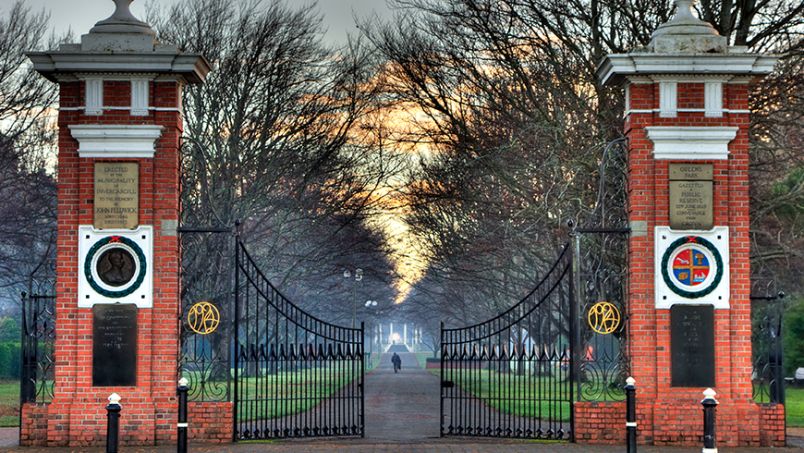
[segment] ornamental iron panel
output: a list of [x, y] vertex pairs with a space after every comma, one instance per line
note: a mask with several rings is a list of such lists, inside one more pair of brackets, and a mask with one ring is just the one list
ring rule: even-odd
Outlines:
[[234, 349], [233, 365], [234, 437], [239, 440], [335, 436], [341, 437], [364, 436], [364, 329], [339, 326], [314, 317], [289, 301], [263, 274], [242, 243], [237, 243], [235, 258]]
[[753, 400], [759, 403], [785, 403], [785, 388], [783, 358], [782, 335], [785, 293], [775, 290], [775, 281], [757, 279], [752, 281], [751, 311], [752, 331], [752, 354], [753, 368], [751, 378], [752, 382]]
[[[234, 266], [236, 239], [231, 228], [183, 228], [179, 230], [182, 234], [182, 316], [180, 375], [188, 380], [188, 401], [199, 402], [231, 401], [233, 362], [231, 351], [233, 347], [234, 279]], [[218, 314], [218, 325], [211, 331], [208, 324], [199, 325], [196, 309], [205, 302], [216, 309]], [[199, 334], [199, 330], [208, 334]]]
[[[627, 200], [627, 182], [628, 152], [625, 139], [621, 138], [608, 142], [603, 149], [596, 176], [598, 183], [597, 199], [592, 212], [579, 216], [585, 219], [583, 228], [571, 225], [573, 242], [575, 290], [577, 310], [581, 318], [576, 333], [579, 348], [577, 358], [579, 371], [576, 383], [576, 394], [579, 400], [590, 401], [620, 401], [625, 399], [623, 388], [630, 371], [630, 358], [628, 352], [629, 311], [627, 305], [628, 241], [631, 230], [628, 225]], [[619, 324], [615, 326], [610, 320], [603, 334], [590, 323], [590, 313], [599, 310], [601, 306], [612, 307], [619, 315]], [[596, 318], [601, 322], [607, 319]], [[644, 231], [636, 234], [648, 234]]]
[[579, 317], [573, 302], [572, 251], [565, 245], [561, 254], [535, 289], [510, 309], [487, 321], [467, 327], [441, 329], [441, 436], [470, 436], [568, 440], [572, 438], [572, 403], [576, 399], [574, 382], [577, 371], [573, 365], [572, 355], [576, 348], [573, 321]]
[[21, 348], [22, 355], [20, 403], [48, 403], [52, 401], [54, 390], [55, 339], [55, 296], [49, 295], [29, 295], [23, 292], [22, 297]]
[[581, 319], [578, 324], [577, 341], [581, 346], [577, 358], [579, 362], [579, 374], [576, 383], [578, 400], [591, 401], [621, 401], [625, 400], [624, 385], [630, 371], [627, 336], [629, 321], [626, 301], [627, 275], [627, 245], [629, 229], [578, 229], [573, 232], [576, 287], [578, 310]]

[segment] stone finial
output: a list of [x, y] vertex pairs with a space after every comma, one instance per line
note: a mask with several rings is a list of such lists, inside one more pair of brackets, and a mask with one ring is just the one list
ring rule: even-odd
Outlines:
[[90, 31], [90, 33], [108, 33], [131, 34], [142, 34], [154, 36], [156, 34], [147, 23], [141, 21], [134, 16], [130, 10], [130, 5], [134, 0], [113, 0], [116, 6], [116, 8], [112, 16], [97, 23]]
[[675, 0], [676, 10], [674, 17], [667, 22], [659, 26], [653, 34], [649, 46], [650, 50], [659, 53], [707, 53], [726, 52], [728, 46], [727, 39], [719, 34], [712, 25], [698, 18], [693, 11], [694, 0]]

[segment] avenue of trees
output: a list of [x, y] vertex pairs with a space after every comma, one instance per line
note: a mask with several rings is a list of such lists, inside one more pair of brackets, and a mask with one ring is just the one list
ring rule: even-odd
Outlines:
[[[404, 141], [427, 144], [432, 150], [411, 171], [403, 196], [409, 207], [407, 221], [426, 253], [427, 273], [411, 293], [409, 309], [420, 312], [422, 321], [432, 320], [433, 306], [458, 325], [486, 318], [512, 304], [533, 287], [567, 239], [567, 219], [578, 225], [624, 226], [622, 204], [624, 189], [622, 147], [615, 143], [622, 133], [622, 90], [599, 86], [594, 72], [604, 54], [625, 52], [648, 44], [651, 32], [673, 14], [671, 2], [635, 2], [628, 0], [395, 0], [397, 15], [386, 25], [364, 24], [370, 40], [382, 54], [388, 75], [387, 93], [392, 102], [416, 113], [400, 135]], [[801, 293], [800, 265], [804, 248], [802, 217], [804, 198], [802, 131], [802, 34], [804, 5], [796, 1], [774, 0], [762, 2], [734, 1], [701, 1], [698, 15], [712, 23], [734, 45], [747, 46], [750, 51], [775, 53], [782, 56], [776, 72], [753, 89], [752, 156], [752, 263], [755, 276], [776, 280], [778, 287], [796, 295]]]
[[[162, 40], [207, 57], [215, 66], [205, 85], [185, 89], [182, 224], [189, 227], [236, 228], [268, 277], [293, 301], [340, 324], [348, 324], [353, 297], [360, 307], [369, 298], [387, 307], [398, 297], [399, 279], [413, 286], [400, 307], [435, 339], [440, 319], [456, 324], [481, 320], [520, 299], [537, 281], [568, 239], [568, 220], [578, 225], [623, 226], [624, 172], [621, 89], [600, 87], [595, 78], [596, 63], [607, 53], [628, 51], [648, 44], [652, 30], [672, 15], [672, 1], [638, 2], [631, 0], [393, 0], [395, 15], [389, 21], [360, 20], [360, 35], [339, 46], [328, 43], [315, 5], [268, 1], [183, 0], [171, 8], [153, 3], [147, 18]], [[794, 0], [702, 0], [696, 8], [732, 44], [782, 55], [777, 71], [754, 88], [752, 96], [752, 263], [755, 276], [776, 279], [778, 288], [794, 295], [802, 293], [800, 269], [804, 252], [803, 39], [804, 5]], [[55, 86], [30, 71], [24, 51], [54, 47], [47, 16], [16, 2], [0, 14], [0, 298], [13, 304], [32, 281], [52, 278], [55, 237]], [[187, 235], [183, 236], [184, 299], [226, 298], [232, 270], [231, 234]], [[392, 232], [382, 224], [389, 215], [402, 217], [412, 236], [422, 275], [398, 273], [399, 251], [391, 248]], [[365, 269], [361, 284], [343, 278], [343, 270]]]
[[[382, 198], [377, 189], [397, 168], [394, 157], [376, 147], [371, 134], [360, 128], [362, 118], [374, 110], [376, 91], [373, 80], [374, 56], [357, 42], [340, 49], [324, 44], [322, 23], [313, 5], [295, 9], [284, 3], [250, 1], [234, 3], [221, 0], [188, 0], [168, 9], [152, 10], [148, 18], [161, 40], [177, 44], [182, 50], [202, 54], [215, 65], [204, 87], [188, 87], [184, 95], [186, 141], [183, 150], [183, 225], [238, 227], [240, 234], [268, 277], [292, 300], [342, 323], [352, 314], [352, 296], [362, 303], [369, 299], [393, 300], [393, 267], [381, 234], [367, 224]], [[184, 236], [185, 289], [189, 298], [222, 297], [230, 286], [232, 259], [231, 237]], [[363, 268], [366, 275], [355, 296], [351, 282], [344, 279], [343, 269]]]

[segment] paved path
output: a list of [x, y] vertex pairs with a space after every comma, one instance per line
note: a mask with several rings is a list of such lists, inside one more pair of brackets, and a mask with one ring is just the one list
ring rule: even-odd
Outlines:
[[389, 354], [384, 354], [380, 359], [379, 366], [366, 376], [365, 383], [366, 439], [376, 441], [408, 441], [439, 438], [439, 413], [440, 409], [439, 380], [435, 375], [420, 367], [414, 353], [401, 353], [402, 367], [400, 373], [394, 373]]

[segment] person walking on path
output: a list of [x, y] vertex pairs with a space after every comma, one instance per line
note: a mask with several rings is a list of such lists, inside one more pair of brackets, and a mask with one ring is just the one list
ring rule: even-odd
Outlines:
[[394, 372], [397, 373], [401, 370], [401, 357], [395, 352], [392, 357], [391, 360], [394, 368]]

